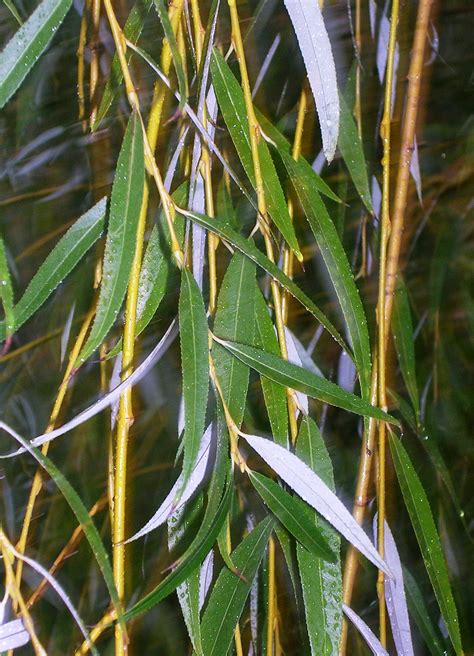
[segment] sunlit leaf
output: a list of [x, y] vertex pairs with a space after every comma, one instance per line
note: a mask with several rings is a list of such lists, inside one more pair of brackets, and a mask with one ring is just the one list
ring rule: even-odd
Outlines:
[[324, 22], [319, 3], [308, 0], [285, 0], [285, 5], [293, 25], [298, 41], [318, 113], [325, 156], [329, 162], [333, 159], [338, 141], [339, 125], [339, 98], [335, 65], [330, 42]]
[[399, 439], [390, 433], [389, 438], [390, 446], [397, 476], [411, 521], [424, 561], [427, 572], [429, 576], [452, 643], [457, 654], [462, 654], [462, 648], [457, 611], [451, 589], [446, 562], [426, 494], [418, 476], [406, 452]]
[[[222, 282], [218, 298], [216, 315], [213, 329], [216, 335], [225, 339], [236, 339], [252, 344], [254, 332], [255, 291], [255, 265], [247, 258], [237, 251], [232, 258]], [[239, 427], [242, 422], [249, 381], [249, 370], [247, 365], [235, 359], [228, 351], [215, 342], [212, 347], [212, 352], [216, 373], [222, 388], [224, 399], [235, 422]]]
[[324, 537], [317, 528], [315, 522], [309, 517], [307, 505], [298, 498], [291, 495], [275, 482], [259, 473], [250, 471], [249, 476], [252, 483], [264, 502], [270, 510], [292, 535], [309, 551], [323, 559], [334, 562], [335, 556]]
[[129, 120], [117, 164], [111, 198], [110, 213], [104, 257], [101, 284], [95, 319], [89, 336], [78, 359], [78, 363], [84, 362], [100, 345], [115, 321], [120, 310], [126, 291], [134, 254], [136, 239], [136, 233], [143, 193], [144, 179], [144, 152], [142, 128], [138, 117], [134, 112]]
[[242, 434], [244, 438], [271, 468], [305, 501], [316, 510], [370, 561], [389, 576], [392, 575], [386, 564], [375, 549], [367, 535], [354, 519], [344, 505], [325, 483], [301, 460], [289, 451], [269, 440], [253, 435]]
[[[211, 62], [211, 69], [213, 82], [220, 109], [245, 171], [254, 188], [256, 184], [248, 127], [248, 122], [242, 89], [233, 75], [224, 59], [217, 50], [213, 50]], [[299, 257], [300, 252], [295, 232], [280, 183], [267, 145], [264, 140], [260, 138], [258, 150], [265, 196], [270, 216], [290, 246]]]
[[[302, 589], [308, 635], [313, 656], [326, 655], [337, 655], [342, 627], [342, 578], [340, 556], [340, 538], [334, 529], [321, 517], [312, 515], [311, 520], [328, 543], [333, 553], [338, 555], [335, 563], [329, 562], [310, 553], [297, 544], [297, 557]], [[306, 417], [302, 421], [298, 436], [296, 453], [321, 479], [334, 493], [335, 490], [331, 461], [320, 432], [312, 418]]]
[[379, 640], [373, 632], [361, 618], [349, 607], [345, 604], [343, 604], [343, 609], [345, 614], [351, 621], [360, 633], [374, 655], [375, 656], [389, 656], [388, 652], [382, 645]]
[[[402, 566], [396, 544], [387, 522], [385, 520], [384, 533], [384, 557], [388, 565], [394, 574], [394, 579], [385, 578], [384, 593], [393, 637], [397, 652], [397, 656], [413, 656], [414, 654], [409, 617], [404, 587], [404, 578]], [[377, 539], [377, 514], [374, 519], [374, 543]]]
[[207, 405], [209, 385], [209, 354], [207, 318], [201, 293], [191, 272], [186, 268], [182, 270], [181, 290], [179, 304], [179, 318], [183, 382], [184, 412], [184, 458], [180, 493], [181, 495], [195, 467], [199, 449], [204, 429]]
[[202, 621], [202, 643], [205, 656], [215, 656], [227, 653], [232, 641], [236, 625], [239, 619], [250, 590], [251, 585], [261, 561], [274, 524], [273, 518], [267, 517], [232, 551], [232, 560], [241, 573], [240, 578], [227, 569], [223, 568], [211, 593]]
[[[101, 235], [105, 225], [106, 199], [104, 198], [78, 219], [60, 240], [42, 264], [32, 279], [23, 295], [14, 307], [14, 318], [15, 330], [19, 329], [41, 306], [55, 289], [72, 270], [80, 260]], [[3, 340], [5, 333], [5, 326], [2, 321], [0, 336]]]
[[18, 88], [48, 45], [64, 19], [72, 4], [72, 0], [43, 0], [27, 20], [19, 29], [5, 47], [0, 56], [0, 108], [2, 108]]
[[313, 398], [317, 399], [329, 404], [364, 416], [371, 417], [392, 423], [397, 424], [397, 420], [379, 409], [371, 405], [362, 399], [344, 390], [332, 382], [318, 376], [312, 372], [289, 362], [277, 356], [246, 345], [228, 341], [218, 340], [221, 344], [237, 357], [261, 374], [282, 385], [302, 392]]

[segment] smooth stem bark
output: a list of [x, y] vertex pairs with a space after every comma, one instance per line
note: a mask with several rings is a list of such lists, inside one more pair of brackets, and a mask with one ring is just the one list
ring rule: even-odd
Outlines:
[[[377, 336], [378, 356], [376, 365], [378, 370], [378, 404], [383, 410], [387, 411], [386, 387], [385, 302], [386, 258], [387, 246], [390, 230], [390, 172], [391, 150], [391, 126], [393, 71], [399, 8], [399, 0], [393, 0], [392, 5], [390, 32], [388, 50], [384, 97], [384, 111], [381, 124], [381, 135], [383, 146], [382, 173], [383, 177], [380, 237], [379, 280], [377, 310]], [[382, 558], [384, 557], [384, 535], [386, 496], [386, 426], [385, 422], [379, 422], [378, 451], [379, 475], [377, 494], [378, 512], [378, 550]], [[385, 647], [387, 643], [387, 629], [385, 595], [385, 577], [383, 572], [379, 570], [377, 585], [379, 608], [379, 630], [381, 643]]]

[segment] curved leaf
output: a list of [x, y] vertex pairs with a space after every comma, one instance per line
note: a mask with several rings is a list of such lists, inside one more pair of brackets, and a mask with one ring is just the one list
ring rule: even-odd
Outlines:
[[328, 561], [333, 562], [337, 559], [325, 539], [316, 527], [315, 523], [308, 515], [309, 507], [297, 497], [292, 496], [279, 485], [267, 477], [255, 472], [249, 471], [250, 480], [262, 499], [269, 509], [293, 536], [310, 552]]
[[371, 405], [359, 397], [344, 390], [335, 384], [307, 370], [270, 353], [242, 344], [221, 340], [213, 336], [221, 344], [237, 357], [263, 375], [285, 386], [302, 392], [313, 398], [360, 415], [370, 417], [398, 425], [398, 421], [381, 410]]
[[301, 460], [289, 451], [269, 440], [253, 435], [241, 435], [272, 469], [305, 501], [316, 510], [331, 524], [357, 549], [378, 568], [392, 578], [392, 575], [385, 562], [380, 556], [367, 535], [355, 520], [344, 505], [325, 483]]
[[0, 56], [0, 108], [2, 108], [17, 89], [50, 42], [64, 19], [72, 4], [72, 0], [43, 0], [24, 24], [19, 29], [8, 43]]
[[[327, 562], [310, 553], [297, 544], [297, 557], [302, 589], [308, 635], [313, 656], [334, 656], [338, 655], [342, 624], [342, 581], [339, 534], [322, 518], [314, 515], [311, 519], [337, 556], [336, 563]], [[301, 423], [296, 449], [298, 457], [310, 467], [333, 492], [335, 491], [332, 464], [318, 427], [312, 419], [305, 417]]]
[[457, 654], [463, 654], [457, 611], [450, 585], [447, 566], [429, 504], [428, 499], [418, 476], [400, 440], [390, 433], [389, 440], [392, 455], [397, 476], [403, 496], [410, 518], [423, 558], [427, 572], [429, 576], [451, 640]]
[[88, 338], [78, 358], [78, 364], [82, 363], [99, 347], [116, 319], [126, 292], [135, 249], [137, 225], [141, 207], [144, 183], [144, 151], [142, 127], [138, 117], [134, 112], [129, 120], [117, 164], [111, 198], [110, 215], [103, 263], [102, 280], [95, 318]]
[[266, 546], [274, 525], [273, 518], [267, 517], [242, 541], [232, 553], [232, 561], [241, 573], [240, 578], [224, 566], [211, 593], [207, 607], [203, 616], [201, 629], [203, 650], [205, 656], [219, 656], [228, 652], [233, 638], [234, 632], [250, 590], [252, 583], [264, 554]]
[[354, 625], [363, 637], [367, 644], [370, 648], [374, 656], [389, 656], [388, 652], [382, 645], [376, 636], [363, 620], [349, 607], [345, 604], [343, 604], [343, 608], [344, 612]]
[[[37, 271], [23, 295], [13, 309], [15, 330], [19, 329], [41, 306], [101, 235], [105, 224], [106, 204], [106, 198], [103, 198], [76, 221], [60, 240]], [[5, 337], [5, 326], [3, 321], [0, 330], [0, 340]]]

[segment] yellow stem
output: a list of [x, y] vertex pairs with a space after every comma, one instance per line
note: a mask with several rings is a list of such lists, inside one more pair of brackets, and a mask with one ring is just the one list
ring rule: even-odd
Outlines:
[[[393, 0], [392, 4], [390, 34], [389, 38], [384, 98], [384, 111], [381, 124], [381, 135], [383, 146], [382, 173], [383, 173], [381, 223], [380, 234], [379, 279], [377, 311], [377, 352], [378, 401], [380, 408], [387, 410], [386, 387], [385, 300], [386, 259], [388, 238], [390, 231], [390, 213], [389, 209], [390, 189], [391, 129], [391, 108], [394, 58], [399, 8], [399, 0]], [[386, 462], [386, 427], [385, 422], [379, 422], [378, 451], [379, 475], [377, 496], [378, 506], [378, 548], [380, 555], [384, 558], [384, 532], [386, 497], [386, 482], [385, 478]], [[387, 643], [387, 632], [384, 573], [379, 570], [377, 586], [379, 605], [379, 621], [380, 641], [384, 647]]]
[[5, 584], [6, 590], [12, 601], [14, 607], [19, 608], [25, 627], [29, 634], [32, 644], [36, 656], [47, 656], [47, 654], [37, 637], [32, 619], [21, 594], [20, 587], [17, 582], [13, 569], [13, 564], [14, 558], [13, 553], [14, 549], [0, 526], [0, 550], [2, 554], [3, 563], [5, 570]]
[[[51, 432], [54, 428], [62, 406], [68, 387], [69, 382], [74, 366], [83, 344], [89, 327], [95, 312], [95, 304], [85, 318], [75, 343], [70, 353], [68, 363], [54, 403], [48, 424], [45, 432]], [[36, 499], [42, 487], [42, 471], [39, 467], [35, 473], [27, 504], [23, 521], [22, 530], [16, 548], [21, 554], [25, 553], [26, 545]], [[23, 563], [18, 559], [16, 570], [16, 582], [19, 589], [21, 583]], [[43, 455], [47, 455], [49, 448], [49, 443], [45, 443], [41, 448]]]

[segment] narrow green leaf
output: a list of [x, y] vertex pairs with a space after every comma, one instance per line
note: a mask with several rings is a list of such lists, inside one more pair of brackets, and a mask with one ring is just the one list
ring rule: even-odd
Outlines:
[[[308, 635], [313, 656], [334, 656], [338, 654], [342, 623], [342, 580], [340, 554], [340, 540], [335, 530], [322, 518], [308, 512], [308, 517], [312, 520], [329, 545], [332, 552], [337, 554], [337, 561], [333, 563], [324, 560], [307, 551], [301, 545], [297, 545], [297, 557], [302, 586]], [[301, 424], [296, 451], [297, 455], [335, 492], [335, 488], [331, 461], [318, 428], [312, 419], [305, 417]]]
[[443, 639], [438, 628], [431, 618], [427, 608], [422, 594], [419, 588], [416, 580], [405, 567], [403, 571], [407, 601], [410, 613], [414, 619], [421, 634], [425, 642], [429, 649], [429, 653], [433, 656], [446, 656], [447, 652], [443, 643]]
[[249, 471], [249, 476], [252, 483], [264, 502], [270, 510], [285, 527], [306, 549], [324, 560], [335, 562], [336, 558], [326, 540], [316, 526], [315, 522], [316, 512], [298, 497], [292, 496], [273, 480], [256, 472]]
[[338, 298], [347, 325], [347, 329], [351, 339], [355, 362], [358, 371], [363, 399], [368, 398], [370, 389], [371, 367], [370, 344], [366, 318], [358, 290], [346, 255], [335, 226], [329, 215], [319, 194], [312, 182], [313, 175], [311, 168], [301, 167], [288, 152], [282, 152], [281, 156], [311, 228]]
[[202, 621], [202, 640], [204, 656], [220, 656], [227, 653], [230, 647], [236, 626], [241, 615], [253, 581], [265, 551], [266, 546], [274, 525], [273, 518], [267, 517], [242, 541], [232, 553], [232, 559], [242, 576], [238, 577], [227, 569], [223, 568], [211, 593]]
[[[137, 321], [135, 330], [136, 336], [140, 335], [147, 327], [152, 320], [166, 292], [172, 268], [176, 268], [174, 259], [171, 253], [171, 242], [168, 229], [163, 210], [158, 217], [157, 226], [153, 227], [144, 255], [140, 272], [139, 286], [137, 304]], [[185, 223], [183, 216], [177, 215], [174, 224], [175, 233], [179, 243], [183, 245]], [[184, 203], [187, 197], [188, 183], [182, 183], [171, 196], [176, 203]], [[122, 349], [123, 341], [121, 337], [115, 347], [106, 354], [108, 359], [116, 356]]]
[[[274, 440], [282, 446], [288, 446], [288, 410], [287, 403], [286, 388], [265, 376], [261, 376], [261, 381], [262, 389]], [[261, 291], [257, 287], [256, 291], [255, 308], [255, 319], [256, 333], [255, 346], [264, 351], [276, 355], [280, 355], [280, 349], [272, 321], [270, 317], [266, 303]]]
[[[265, 134], [273, 143], [279, 155], [285, 154], [292, 157], [292, 147], [290, 143], [272, 122], [267, 119], [257, 108], [256, 110], [257, 118]], [[340, 199], [327, 184], [313, 169], [307, 160], [301, 155], [296, 161], [296, 170], [304, 177], [311, 180], [311, 184], [322, 194], [334, 201], [340, 203]]]
[[129, 120], [119, 156], [112, 190], [109, 222], [103, 262], [102, 279], [96, 314], [91, 331], [77, 362], [82, 363], [99, 347], [116, 319], [126, 292], [135, 249], [137, 227], [141, 206], [144, 183], [144, 152], [142, 126], [138, 117], [134, 112]]
[[70, 8], [73, 0], [43, 0], [24, 24], [19, 29], [8, 43], [0, 56], [0, 108], [2, 108], [18, 88], [40, 56], [49, 44]]
[[0, 235], [0, 300], [3, 307], [5, 318], [4, 324], [5, 326], [5, 333], [7, 337], [13, 333], [15, 328], [14, 322], [13, 299], [13, 291], [8, 263], [7, 260], [3, 238]]
[[[123, 74], [118, 55], [116, 53], [113, 58], [107, 81], [96, 117], [92, 126], [92, 131], [96, 131], [109, 110], [116, 95], [122, 87]], [[140, 36], [146, 19], [152, 4], [152, 0], [137, 0], [130, 11], [123, 30], [125, 38], [132, 43], [136, 43]], [[127, 64], [131, 62], [132, 52], [129, 48], [126, 53]]]
[[191, 272], [186, 268], [182, 270], [181, 289], [179, 304], [179, 315], [182, 367], [185, 423], [184, 434], [184, 455], [181, 491], [185, 488], [194, 467], [198, 452], [201, 439], [204, 431], [209, 387], [209, 362], [208, 329], [205, 307], [200, 290]]
[[446, 562], [426, 494], [410, 459], [399, 439], [390, 433], [389, 440], [392, 455], [397, 476], [403, 496], [422, 554], [427, 572], [429, 576], [451, 640], [457, 654], [462, 654], [462, 648], [457, 611], [451, 589]]
[[393, 315], [391, 326], [395, 348], [403, 377], [407, 389], [416, 415], [417, 422], [419, 422], [420, 414], [419, 396], [416, 375], [414, 341], [412, 320], [406, 287], [401, 277], [398, 276], [393, 308]]
[[354, 185], [357, 190], [362, 201], [370, 213], [373, 213], [373, 209], [369, 185], [366, 162], [364, 154], [362, 142], [358, 133], [354, 119], [343, 95], [340, 93], [340, 127], [338, 145]]
[[[251, 149], [248, 122], [242, 90], [223, 57], [217, 50], [213, 50], [211, 61], [211, 69], [213, 82], [220, 109], [245, 171], [254, 188], [256, 188], [255, 175]], [[301, 256], [296, 236], [285, 198], [266, 142], [261, 138], [258, 145], [258, 151], [265, 195], [269, 214], [282, 235], [298, 257]]]
[[[224, 339], [235, 340], [252, 343], [254, 334], [255, 291], [255, 266], [249, 259], [237, 252], [232, 258], [222, 282], [218, 298], [216, 315], [213, 329], [216, 335]], [[221, 385], [225, 401], [232, 417], [238, 427], [242, 422], [249, 381], [249, 370], [247, 365], [235, 359], [229, 352], [217, 343], [213, 343], [212, 350], [216, 373]]]
[[237, 357], [263, 375], [283, 385], [304, 393], [313, 398], [360, 415], [374, 418], [394, 424], [398, 424], [398, 421], [378, 408], [371, 405], [362, 399], [344, 390], [335, 384], [297, 365], [291, 363], [277, 356], [243, 344], [225, 341], [221, 341], [222, 345]]
[[[105, 197], [76, 221], [60, 240], [37, 271], [20, 300], [14, 307], [14, 325], [16, 331], [36, 312], [101, 235], [105, 225], [106, 203]], [[0, 340], [5, 338], [5, 326], [3, 321], [0, 325]]]
[[182, 213], [196, 223], [219, 236], [227, 241], [258, 265], [276, 280], [314, 316], [318, 320], [349, 355], [352, 355], [350, 350], [336, 329], [326, 316], [300, 288], [259, 250], [252, 241], [247, 239], [237, 232], [227, 223], [221, 220], [192, 212], [186, 211], [176, 207], [177, 211]]
[[3, 0], [4, 4], [13, 16], [19, 25], [21, 26], [23, 25], [23, 21], [21, 17], [12, 0]]
[[154, 4], [163, 28], [164, 33], [169, 45], [173, 62], [177, 77], [180, 96], [180, 107], [182, 108], [187, 99], [187, 91], [186, 78], [181, 57], [168, 13], [165, 6], [164, 0], [154, 0]]

